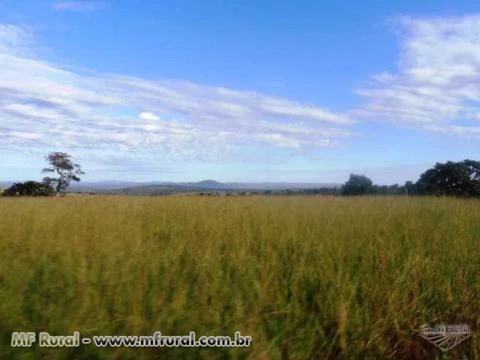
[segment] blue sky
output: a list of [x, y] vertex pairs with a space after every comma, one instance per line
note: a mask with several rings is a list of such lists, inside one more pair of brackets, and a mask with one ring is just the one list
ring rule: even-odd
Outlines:
[[385, 184], [415, 180], [421, 172], [438, 161], [480, 158], [480, 4], [474, 1], [341, 1], [87, 1], [24, 1], [2, 0], [0, 4], [0, 180], [40, 179], [45, 155], [50, 151], [69, 151], [88, 172], [84, 180], [191, 181], [213, 178], [222, 181], [270, 181], [343, 182], [351, 172], [368, 174], [376, 183]]

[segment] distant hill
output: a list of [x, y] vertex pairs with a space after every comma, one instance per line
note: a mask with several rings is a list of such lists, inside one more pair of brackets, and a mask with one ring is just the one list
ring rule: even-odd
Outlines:
[[134, 194], [159, 195], [192, 192], [239, 192], [237, 191], [248, 192], [277, 191], [288, 190], [300, 190], [326, 188], [331, 189], [339, 188], [341, 184], [325, 183], [223, 183], [212, 180], [204, 180], [199, 182], [169, 183], [145, 184], [114, 189], [110, 192], [125, 194]]
[[83, 192], [89, 191], [96, 192], [102, 192], [107, 191], [129, 187], [133, 187], [143, 185], [143, 183], [132, 182], [126, 181], [111, 181], [89, 182], [82, 182], [76, 183], [72, 183], [68, 190], [74, 192], [78, 191]]
[[[87, 182], [73, 183], [69, 188], [69, 192], [87, 192], [104, 193], [142, 195], [164, 195], [180, 193], [203, 192], [249, 192], [278, 191], [296, 190], [317, 189], [323, 188], [330, 189], [340, 188], [342, 184], [328, 183], [302, 183], [276, 182], [248, 183], [236, 182], [224, 183], [210, 179], [197, 182], [151, 182], [111, 181]], [[8, 188], [13, 182], [11, 181], [0, 182], [0, 188]]]
[[214, 180], [203, 180], [203, 181], [188, 183], [178, 183], [175, 185], [183, 187], [189, 187], [207, 189], [224, 189], [230, 187], [226, 184], [225, 184], [218, 182]]
[[241, 189], [274, 190], [313, 189], [318, 188], [340, 188], [343, 184], [331, 183], [301, 183], [279, 182], [273, 182], [251, 183], [226, 183], [225, 185], [230, 188]]

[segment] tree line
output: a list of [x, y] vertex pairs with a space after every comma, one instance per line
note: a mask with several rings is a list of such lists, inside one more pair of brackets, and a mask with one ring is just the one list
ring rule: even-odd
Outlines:
[[452, 196], [463, 197], [480, 197], [480, 162], [467, 159], [459, 162], [449, 161], [445, 163], [436, 163], [434, 167], [421, 174], [419, 180], [415, 183], [411, 181], [407, 181], [403, 186], [398, 185], [384, 186], [374, 185], [371, 179], [363, 175], [351, 174], [349, 180], [341, 187], [341, 194], [346, 195], [371, 195], [375, 194], [386, 195], [402, 195], [400, 194], [415, 195]]
[[[357, 174], [351, 174], [347, 182], [340, 188], [328, 188], [281, 190], [274, 191], [268, 190], [261, 193], [268, 195], [280, 194], [310, 194], [355, 196], [360, 195], [424, 195], [470, 197], [480, 197], [480, 162], [467, 159], [459, 162], [449, 161], [445, 163], [436, 163], [434, 167], [421, 174], [417, 182], [407, 181], [403, 186], [398, 184], [387, 186], [377, 185], [365, 175]], [[44, 177], [41, 182], [31, 181], [14, 184], [3, 192], [2, 196], [49, 196], [57, 194], [64, 194], [72, 182], [79, 182], [81, 175], [85, 174], [80, 165], [73, 162], [70, 154], [62, 152], [52, 152], [46, 157], [49, 167], [43, 169], [41, 173], [47, 173], [52, 175]]]

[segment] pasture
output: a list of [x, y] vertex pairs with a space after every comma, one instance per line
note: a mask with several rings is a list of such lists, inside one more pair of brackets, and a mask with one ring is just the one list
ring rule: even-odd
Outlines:
[[[443, 356], [451, 359], [460, 358], [479, 359], [477, 333], [480, 323], [480, 201], [438, 198], [380, 197], [222, 197], [176, 196], [168, 197], [70, 196], [63, 198], [0, 198], [0, 359], [238, 359], [423, 359], [443, 355], [417, 334], [423, 323], [467, 323], [473, 328], [472, 338]], [[184, 335], [194, 330], [200, 335], [232, 335], [237, 331], [254, 339], [250, 348], [97, 348], [92, 345], [59, 349], [33, 347], [22, 349], [9, 347], [13, 331], [47, 331], [52, 334], [70, 334], [77, 330], [83, 335], [151, 335], [156, 329], [167, 335]]]

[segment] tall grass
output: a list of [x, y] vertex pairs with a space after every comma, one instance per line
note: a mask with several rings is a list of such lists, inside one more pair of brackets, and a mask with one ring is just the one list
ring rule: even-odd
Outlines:
[[[467, 323], [475, 330], [480, 329], [480, 201], [391, 197], [361, 198], [307, 197], [234, 197], [216, 198], [192, 196], [159, 198], [127, 197], [74, 197], [43, 199], [0, 199], [0, 359], [7, 359], [247, 359], [361, 359], [460, 358], [479, 359], [476, 333], [462, 345], [443, 356], [418, 335], [418, 330], [423, 323]], [[254, 337], [251, 348], [181, 349], [95, 348], [92, 344], [70, 349], [10, 348], [11, 333], [15, 331], [45, 331], [61, 336], [78, 330], [83, 335], [148, 335], [157, 330], [166, 335], [184, 335], [193, 330], [202, 335], [232, 335], [236, 331]]]

